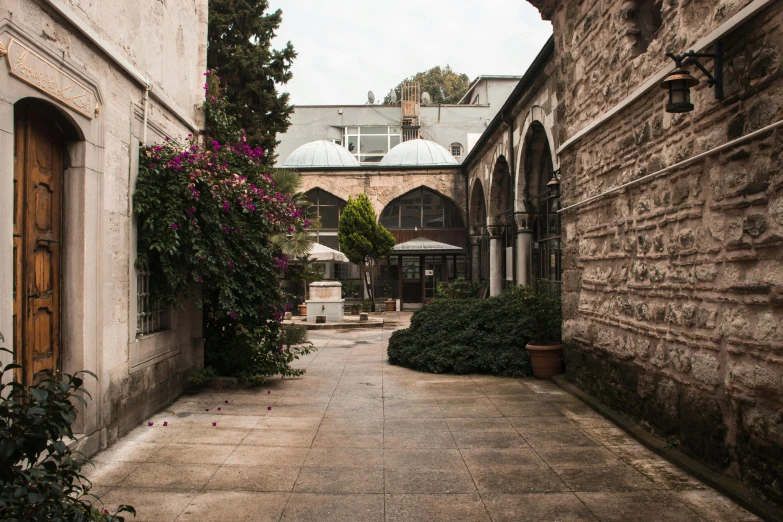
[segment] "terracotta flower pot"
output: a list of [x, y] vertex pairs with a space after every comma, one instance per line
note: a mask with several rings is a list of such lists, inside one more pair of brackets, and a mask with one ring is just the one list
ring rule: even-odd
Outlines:
[[535, 345], [529, 342], [526, 347], [530, 356], [533, 373], [536, 378], [546, 379], [563, 372], [563, 353], [561, 344], [551, 345]]
[[298, 304], [298, 315], [302, 316], [306, 316], [307, 314], [307, 305], [303, 303], [304, 304]]
[[385, 303], [386, 311], [395, 311], [395, 301], [393, 300], [386, 300]]

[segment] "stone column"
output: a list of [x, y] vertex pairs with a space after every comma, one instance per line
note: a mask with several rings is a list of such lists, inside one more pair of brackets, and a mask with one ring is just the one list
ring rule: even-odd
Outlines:
[[503, 269], [503, 255], [504, 257], [502, 238], [502, 233], [503, 227], [499, 226], [487, 226], [488, 234], [490, 238], [490, 265], [489, 269], [490, 283], [489, 288], [490, 292], [490, 296], [496, 296], [502, 293], [504, 276]]
[[517, 228], [516, 245], [517, 256], [516, 259], [516, 270], [517, 284], [522, 286], [532, 284], [532, 233], [531, 226], [532, 215], [524, 212], [519, 212], [514, 215]]
[[469, 235], [470, 247], [470, 265], [471, 281], [474, 283], [478, 283], [480, 279], [480, 245], [482, 237], [475, 228], [477, 227], [472, 227]]

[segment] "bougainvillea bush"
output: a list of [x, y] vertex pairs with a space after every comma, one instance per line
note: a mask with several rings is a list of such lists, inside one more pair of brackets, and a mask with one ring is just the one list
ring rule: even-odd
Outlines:
[[287, 262], [269, 241], [274, 234], [291, 233], [307, 227], [309, 223], [290, 195], [277, 191], [270, 175], [262, 163], [263, 151], [248, 145], [244, 134], [226, 108], [217, 78], [207, 73], [205, 113], [207, 118], [207, 132], [203, 137], [189, 136], [186, 141], [168, 140], [163, 144], [146, 147], [141, 151], [139, 172], [133, 204], [139, 220], [138, 262], [150, 267], [152, 298], [175, 304], [188, 297], [203, 306], [205, 318], [205, 363], [214, 367], [220, 374], [238, 376], [248, 381], [261, 382], [265, 376], [299, 374], [288, 365], [299, 355], [295, 350], [285, 348], [280, 339], [280, 323], [285, 311], [285, 296], [280, 285], [280, 272]]

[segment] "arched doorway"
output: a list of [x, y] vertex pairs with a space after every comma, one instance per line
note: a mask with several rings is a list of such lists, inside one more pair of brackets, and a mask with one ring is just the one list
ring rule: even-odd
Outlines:
[[22, 100], [14, 105], [14, 143], [13, 288], [13, 341], [15, 362], [21, 366], [16, 375], [17, 380], [25, 384], [32, 384], [35, 373], [42, 371], [58, 371], [61, 367], [61, 262], [63, 258], [63, 207], [64, 175], [66, 164], [66, 136], [63, 130], [70, 126], [55, 108], [36, 100]]
[[561, 281], [562, 268], [561, 223], [558, 211], [560, 207], [559, 192], [559, 185], [553, 186], [548, 184], [556, 174], [553, 169], [552, 156], [545, 129], [539, 122], [533, 122], [526, 137], [524, 170], [526, 183], [526, 209], [531, 215], [530, 223], [532, 234], [532, 275], [534, 280], [541, 279], [556, 282]]
[[489, 220], [488, 227], [490, 257], [489, 264], [490, 295], [499, 295], [504, 288], [513, 285], [513, 250], [514, 240], [513, 213], [514, 212], [512, 182], [508, 164], [504, 156], [499, 156], [495, 163], [491, 179]]
[[485, 196], [482, 183], [480, 179], [476, 179], [471, 190], [470, 201], [470, 223], [471, 267], [472, 281], [476, 283], [489, 280], [489, 242], [486, 232], [487, 216], [485, 200]]
[[426, 302], [435, 297], [437, 284], [444, 281], [449, 281], [466, 275], [465, 241], [465, 226], [461, 210], [450, 198], [425, 186], [421, 186], [389, 202], [380, 214], [379, 222], [393, 234], [396, 240], [395, 255], [390, 256], [388, 266], [378, 281], [377, 295], [393, 298], [400, 298], [409, 305]]

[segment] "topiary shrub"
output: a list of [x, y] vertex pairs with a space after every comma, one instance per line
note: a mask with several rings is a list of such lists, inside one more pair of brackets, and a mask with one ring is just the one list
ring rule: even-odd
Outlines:
[[390, 338], [388, 354], [391, 363], [416, 370], [437, 373], [484, 373], [501, 376], [520, 377], [531, 375], [530, 361], [525, 346], [531, 338], [529, 321], [525, 320], [527, 316], [529, 288], [515, 288], [495, 297], [483, 300], [470, 298], [462, 299], [435, 299], [413, 315], [409, 329], [395, 331]]

